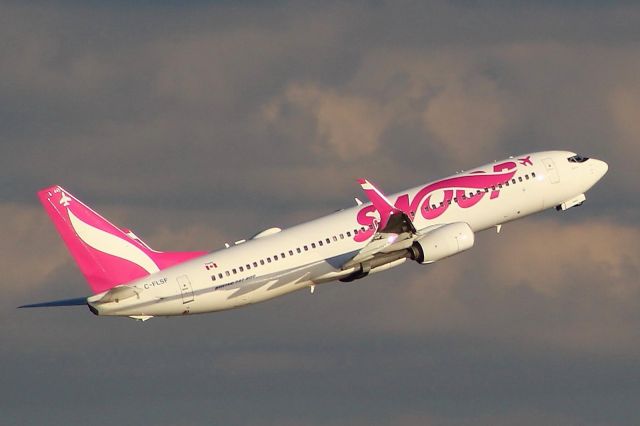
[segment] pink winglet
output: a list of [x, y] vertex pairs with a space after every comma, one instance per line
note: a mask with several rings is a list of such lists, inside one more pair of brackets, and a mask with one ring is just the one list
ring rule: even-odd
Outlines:
[[158, 252], [151, 249], [130, 231], [116, 227], [61, 187], [56, 185], [38, 191], [38, 196], [46, 212], [49, 216], [94, 293], [99, 293], [120, 284], [126, 283], [188, 260], [206, 254], [206, 252]]
[[384, 229], [391, 215], [402, 212], [392, 204], [382, 192], [366, 179], [358, 179], [358, 181], [370, 202], [371, 202], [380, 215], [380, 223], [377, 229]]

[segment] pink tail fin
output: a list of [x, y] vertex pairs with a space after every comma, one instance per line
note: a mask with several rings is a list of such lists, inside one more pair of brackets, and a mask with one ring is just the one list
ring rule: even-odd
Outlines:
[[99, 293], [120, 284], [126, 283], [188, 260], [206, 254], [206, 252], [158, 252], [151, 249], [130, 231], [118, 228], [59, 186], [52, 186], [39, 191], [38, 196], [45, 210], [53, 222], [63, 240], [94, 293]]

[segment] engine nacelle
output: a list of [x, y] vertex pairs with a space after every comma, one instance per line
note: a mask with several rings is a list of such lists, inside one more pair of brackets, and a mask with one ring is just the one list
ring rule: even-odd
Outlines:
[[427, 233], [426, 235], [414, 242], [411, 248], [413, 254], [412, 256], [418, 263], [425, 264], [431, 263], [469, 249], [474, 246], [474, 233], [468, 224], [464, 222], [457, 222], [445, 225]]

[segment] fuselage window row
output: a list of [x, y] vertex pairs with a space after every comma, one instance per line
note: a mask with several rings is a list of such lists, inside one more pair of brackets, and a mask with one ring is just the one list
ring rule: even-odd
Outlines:
[[[519, 182], [523, 182], [523, 177], [520, 176], [516, 179], [515, 177], [502, 183], [500, 183], [496, 186], [487, 187], [483, 189], [478, 189], [475, 193], [470, 191], [469, 195], [463, 193], [460, 199], [464, 200], [473, 198], [483, 192], [488, 193], [490, 190], [493, 191], [509, 186], [512, 184], [514, 185]], [[439, 205], [435, 204], [424, 204], [424, 210], [435, 209], [439, 207], [443, 207], [445, 204], [450, 205], [453, 203], [458, 203], [459, 199], [457, 196], [452, 199], [442, 200]], [[535, 172], [531, 172], [531, 174], [525, 174], [524, 176], [524, 180], [529, 180], [531, 176], [531, 178], [535, 178], [536, 176]]]
[[[244, 266], [240, 266], [224, 272], [218, 273], [217, 278], [215, 274], [211, 276], [212, 281], [216, 281], [218, 279], [223, 279], [224, 275], [229, 276], [236, 273], [251, 270], [253, 264], [254, 268], [258, 268], [258, 262], [261, 266], [266, 264], [264, 259], [260, 259], [259, 261], [254, 261], [253, 263], [249, 263]], [[335, 243], [338, 239], [338, 235], [333, 235], [335, 236], [325, 238], [326, 244], [330, 244], [332, 238]], [[301, 247], [303, 248], [297, 247], [295, 251], [300, 254], [302, 250], [307, 251], [309, 250], [307, 244]], [[354, 229], [354, 234], [357, 235], [359, 231], [364, 231], [367, 229], [363, 227], [360, 229]], [[339, 238], [341, 239], [345, 239], [345, 233], [340, 233]], [[280, 260], [277, 254], [273, 256], [274, 261]], [[294, 250], [288, 250], [290, 256], [294, 256]], [[271, 263], [271, 257], [266, 257], [266, 263]], [[319, 246], [323, 246], [323, 240], [318, 241]], [[286, 256], [284, 252], [280, 254], [281, 258], [285, 258]], [[312, 249], [317, 247], [315, 243], [311, 243]], [[351, 237], [350, 231], [346, 231], [346, 235]], [[372, 224], [368, 228], [373, 229]], [[216, 288], [221, 288], [220, 286]]]

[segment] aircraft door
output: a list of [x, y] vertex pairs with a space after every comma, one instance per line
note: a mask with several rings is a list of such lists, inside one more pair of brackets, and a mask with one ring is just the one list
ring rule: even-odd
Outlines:
[[551, 158], [544, 158], [546, 159], [542, 159], [542, 161], [545, 167], [547, 177], [548, 177], [550, 182], [553, 184], [558, 183], [560, 179], [559, 178], [558, 170], [557, 169], [554, 162]]
[[192, 287], [189, 279], [187, 275], [182, 275], [177, 277], [177, 281], [180, 288], [181, 295], [182, 295], [183, 304], [191, 303], [194, 299], [194, 295]]

